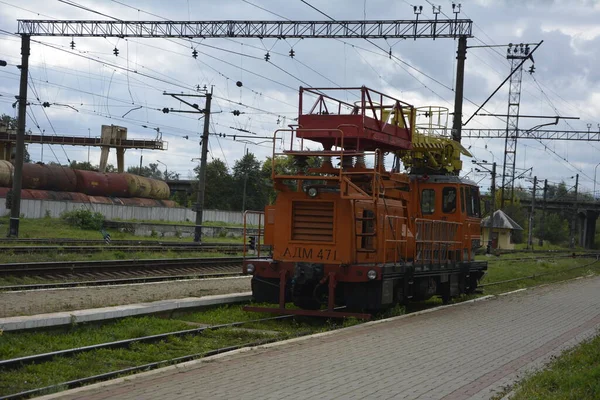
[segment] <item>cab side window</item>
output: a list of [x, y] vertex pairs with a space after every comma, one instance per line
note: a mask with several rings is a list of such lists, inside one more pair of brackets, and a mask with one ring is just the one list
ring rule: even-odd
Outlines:
[[465, 205], [466, 201], [465, 192], [465, 188], [463, 187], [461, 187], [461, 201], [460, 199], [461, 207], [461, 212], [464, 213], [465, 213]]
[[442, 211], [445, 213], [454, 213], [456, 210], [457, 196], [457, 192], [456, 188], [452, 187], [444, 187], [442, 193]]
[[422, 214], [433, 214], [435, 211], [435, 191], [432, 189], [423, 189], [421, 196], [421, 206]]
[[465, 188], [466, 196], [466, 211], [468, 216], [474, 216], [473, 202], [472, 193], [472, 188], [468, 187]]
[[477, 188], [466, 188], [467, 196], [466, 203], [467, 209], [467, 215], [473, 217], [480, 217], [480, 204], [479, 193]]

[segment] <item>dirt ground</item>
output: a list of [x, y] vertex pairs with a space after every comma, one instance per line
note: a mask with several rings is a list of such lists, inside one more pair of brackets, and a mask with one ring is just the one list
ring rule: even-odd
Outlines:
[[244, 292], [250, 291], [250, 277], [236, 277], [230, 278], [204, 279], [168, 282], [85, 288], [52, 289], [26, 292], [0, 292], [0, 317], [27, 315], [95, 308], [155, 301], [160, 300]]

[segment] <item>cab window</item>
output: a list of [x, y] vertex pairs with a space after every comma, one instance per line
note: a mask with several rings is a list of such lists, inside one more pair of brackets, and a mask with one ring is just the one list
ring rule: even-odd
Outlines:
[[461, 207], [461, 212], [464, 213], [465, 213], [465, 204], [466, 200], [465, 193], [465, 188], [463, 187], [461, 187], [461, 201], [460, 199]]
[[467, 196], [466, 204], [467, 206], [467, 215], [474, 217], [480, 217], [480, 202], [478, 190], [477, 188], [466, 188]]
[[442, 193], [442, 211], [445, 213], [453, 213], [456, 211], [457, 193], [456, 188], [452, 187], [444, 187]]
[[433, 214], [435, 211], [435, 191], [432, 189], [423, 189], [421, 197], [421, 206], [422, 214]]
[[472, 195], [472, 191], [470, 187], [466, 187], [465, 189], [466, 199], [466, 212], [468, 216], [474, 216], [473, 205]]

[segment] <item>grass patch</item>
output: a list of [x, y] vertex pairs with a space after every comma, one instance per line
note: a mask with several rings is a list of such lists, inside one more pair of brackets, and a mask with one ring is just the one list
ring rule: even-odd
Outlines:
[[564, 353], [552, 361], [547, 369], [533, 374], [517, 385], [512, 400], [566, 400], [570, 399], [587, 400], [593, 400], [600, 399], [600, 336], [596, 336], [594, 339], [587, 341]]
[[0, 375], [0, 395], [5, 395], [56, 384], [63, 382], [126, 368], [188, 355], [202, 353], [228, 346], [241, 345], [256, 342], [273, 336], [262, 333], [225, 328], [217, 331], [206, 331], [199, 335], [190, 335], [183, 337], [171, 338], [167, 340], [152, 344], [134, 344], [128, 349], [104, 349], [85, 353], [72, 357], [58, 358], [52, 361], [28, 366], [15, 370], [2, 371]]
[[[531, 276], [537, 276], [533, 279], [527, 279], [496, 285], [485, 287], [485, 294], [497, 294], [547, 283], [555, 282], [600, 272], [600, 262], [589, 265], [594, 260], [590, 258], [569, 258], [545, 259], [532, 257], [531, 260], [512, 260], [503, 261], [502, 258], [493, 259], [489, 259], [488, 272], [480, 284], [490, 283]], [[574, 269], [570, 269], [577, 266], [581, 266], [583, 268]], [[514, 254], [505, 257], [515, 258]]]
[[150, 316], [128, 318], [103, 324], [87, 324], [75, 325], [65, 328], [57, 328], [41, 331], [4, 332], [0, 344], [0, 359], [8, 359], [43, 353], [126, 339], [186, 329], [191, 329], [189, 325], [182, 321], [168, 320]]
[[[99, 230], [86, 230], [71, 226], [63, 220], [52, 218], [34, 219], [20, 218], [20, 238], [55, 239], [103, 240], [103, 236]], [[111, 240], [137, 240], [187, 242], [193, 242], [193, 237], [180, 238], [176, 237], [165, 237], [137, 236], [130, 233], [120, 231], [116, 229], [105, 229], [111, 236]], [[204, 241], [211, 242], [241, 242], [242, 238], [213, 238], [206, 237]], [[9, 221], [9, 217], [0, 217], [0, 231], [8, 232]], [[205, 225], [211, 225], [208, 221]], [[215, 226], [221, 226], [217, 222]]]

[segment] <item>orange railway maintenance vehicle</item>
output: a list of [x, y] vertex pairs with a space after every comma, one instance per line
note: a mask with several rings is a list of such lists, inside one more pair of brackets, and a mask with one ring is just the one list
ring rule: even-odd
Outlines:
[[[247, 212], [246, 216], [259, 213], [259, 234], [251, 239], [257, 249], [251, 258], [246, 252], [243, 271], [252, 275], [251, 285], [254, 301], [279, 304], [273, 308], [248, 306], [245, 310], [302, 315], [369, 318], [371, 313], [405, 302], [425, 300], [437, 295], [447, 302], [453, 297], [474, 291], [487, 269], [487, 263], [474, 261], [474, 252], [480, 245], [480, 226], [479, 191], [476, 183], [458, 176], [461, 167], [460, 154], [471, 155], [460, 144], [444, 136], [449, 110], [439, 107], [418, 108], [377, 91], [362, 88], [300, 88], [299, 123], [290, 129], [276, 131], [274, 137], [272, 177], [277, 194], [275, 204], [266, 207], [264, 213]], [[283, 171], [278, 162], [284, 158], [291, 162], [294, 171]], [[260, 254], [260, 243], [271, 248], [269, 257]], [[286, 308], [286, 302], [292, 301], [298, 308]], [[393, 155], [393, 161], [386, 162], [386, 155]], [[359, 99], [352, 103], [339, 98]], [[286, 149], [278, 152], [277, 143]]]

